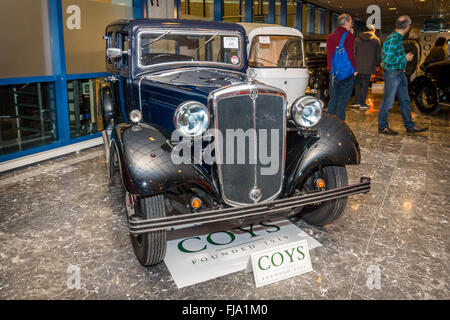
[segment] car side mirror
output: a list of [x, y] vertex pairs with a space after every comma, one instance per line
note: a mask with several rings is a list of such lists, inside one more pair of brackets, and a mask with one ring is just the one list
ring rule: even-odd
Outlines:
[[122, 51], [120, 48], [107, 48], [106, 54], [108, 58], [113, 59], [113, 58], [117, 58], [121, 57], [123, 52]]

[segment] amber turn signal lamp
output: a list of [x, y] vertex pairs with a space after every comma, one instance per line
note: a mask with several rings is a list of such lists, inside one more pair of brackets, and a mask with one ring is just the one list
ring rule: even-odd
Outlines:
[[191, 201], [191, 207], [195, 209], [197, 209], [201, 207], [202, 203], [201, 199], [194, 197]]
[[316, 180], [316, 186], [319, 188], [324, 188], [325, 184], [325, 181], [324, 180], [319, 178], [319, 179]]

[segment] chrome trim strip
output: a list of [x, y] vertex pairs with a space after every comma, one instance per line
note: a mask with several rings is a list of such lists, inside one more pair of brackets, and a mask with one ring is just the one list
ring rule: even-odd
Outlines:
[[366, 177], [361, 177], [359, 184], [349, 185], [339, 188], [298, 196], [276, 200], [268, 204], [255, 204], [242, 208], [229, 208], [223, 209], [218, 212], [216, 210], [212, 210], [195, 213], [143, 220], [130, 220], [129, 225], [130, 233], [140, 233], [161, 230], [175, 227], [186, 227], [198, 223], [202, 224], [254, 216], [267, 214], [284, 213], [294, 208], [301, 207], [316, 202], [321, 202], [363, 193], [369, 193], [371, 186], [371, 179]]
[[258, 189], [257, 169], [258, 161], [258, 156], [257, 151], [258, 153], [258, 146], [257, 148], [258, 142], [258, 136], [256, 132], [256, 101], [258, 97], [259, 92], [256, 90], [251, 90], [250, 93], [250, 97], [252, 101], [253, 105], [253, 117], [252, 115], [253, 120], [254, 136], [254, 164], [254, 189]]
[[[136, 33], [137, 43], [137, 65], [139, 69], [144, 70], [150, 70], [157, 66], [169, 66], [180, 64], [192, 63], [193, 65], [206, 66], [210, 66], [214, 65], [219, 67], [224, 66], [230, 67], [234, 69], [238, 69], [242, 68], [244, 62], [242, 58], [245, 49], [243, 39], [240, 32], [236, 31], [221, 30], [213, 29], [202, 30], [182, 29], [176, 29], [164, 28], [160, 29], [152, 28], [145, 28], [140, 30]], [[240, 60], [238, 65], [234, 65], [230, 63], [211, 62], [201, 61], [190, 61], [172, 62], [162, 63], [151, 65], [147, 65], [145, 66], [141, 64], [141, 34], [160, 34], [166, 31], [171, 31], [170, 34], [179, 34], [183, 35], [189, 34], [208, 35], [212, 35], [216, 34], [220, 31], [220, 35], [229, 36], [235, 36], [239, 38], [240, 42]]]
[[140, 77], [138, 84], [138, 89], [139, 93], [138, 91], [139, 97], [139, 103], [141, 114], [142, 112], [142, 102], [141, 87], [141, 83], [144, 77], [142, 77], [144, 76]]
[[[265, 203], [273, 200], [281, 193], [283, 184], [285, 168], [286, 150], [286, 111], [287, 105], [286, 95], [284, 91], [278, 88], [259, 83], [246, 83], [244, 84], [229, 86], [211, 92], [208, 97], [208, 105], [213, 108], [214, 128], [218, 131], [217, 105], [219, 100], [230, 96], [242, 94], [250, 95], [252, 90], [258, 90], [258, 95], [263, 94], [269, 94], [282, 96], [283, 100], [283, 141], [284, 145], [281, 168], [281, 178], [279, 190], [271, 197], [259, 203]], [[221, 164], [217, 165], [221, 196], [225, 203], [231, 206], [237, 207], [253, 205], [253, 204], [235, 202], [226, 198], [223, 192], [223, 182]], [[218, 153], [218, 158], [221, 159], [220, 150], [219, 147], [216, 152]], [[214, 140], [218, 141], [217, 133]]]

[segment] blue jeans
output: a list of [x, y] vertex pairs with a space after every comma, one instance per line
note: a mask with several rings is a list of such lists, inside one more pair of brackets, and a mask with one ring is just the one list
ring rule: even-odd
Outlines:
[[415, 123], [413, 122], [411, 114], [410, 99], [408, 91], [408, 82], [406, 76], [402, 70], [385, 70], [383, 75], [384, 83], [384, 93], [378, 117], [378, 125], [379, 129], [384, 129], [388, 127], [388, 118], [389, 110], [393, 107], [396, 93], [400, 104], [401, 115], [406, 129], [411, 129], [415, 127]]
[[328, 113], [337, 115], [340, 119], [345, 120], [345, 110], [348, 103], [351, 97], [352, 92], [354, 84], [355, 77], [353, 75], [346, 79], [340, 81], [330, 75], [330, 81], [329, 88], [330, 100], [328, 106]]

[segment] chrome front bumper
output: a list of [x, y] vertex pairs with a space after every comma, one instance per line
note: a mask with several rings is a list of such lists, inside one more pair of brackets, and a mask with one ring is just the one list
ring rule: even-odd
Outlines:
[[195, 213], [153, 219], [141, 220], [129, 219], [129, 225], [130, 233], [135, 234], [174, 228], [181, 228], [190, 226], [194, 224], [206, 224], [220, 221], [278, 214], [286, 213], [295, 208], [319, 202], [326, 201], [358, 194], [367, 193], [370, 191], [370, 178], [365, 177], [361, 177], [360, 183], [339, 188], [298, 196], [276, 200], [266, 203], [252, 205], [236, 208], [228, 208], [220, 210], [213, 210]]

